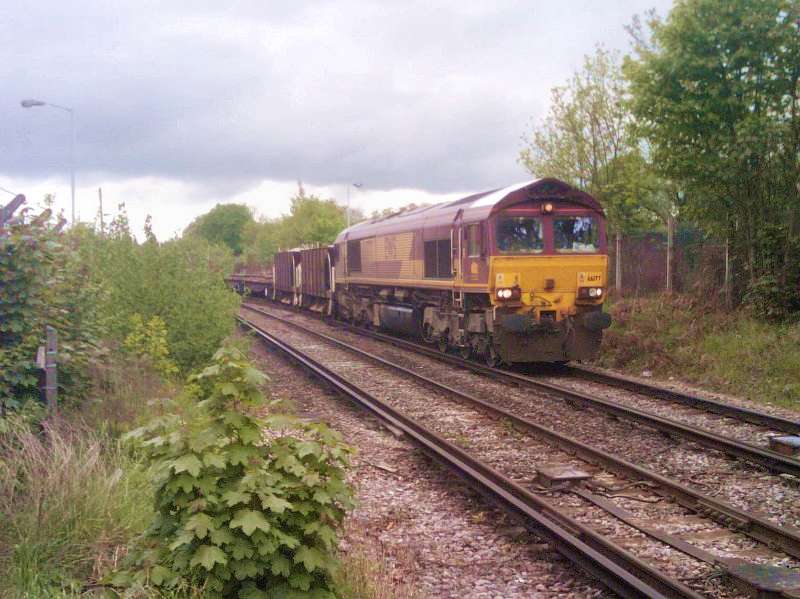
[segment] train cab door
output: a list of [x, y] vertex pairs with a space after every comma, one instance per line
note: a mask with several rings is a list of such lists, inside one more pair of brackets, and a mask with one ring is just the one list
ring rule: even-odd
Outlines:
[[484, 243], [483, 239], [484, 232], [482, 223], [478, 222], [476, 223], [463, 223], [461, 228], [462, 238], [462, 262], [463, 284], [479, 284], [486, 275]]

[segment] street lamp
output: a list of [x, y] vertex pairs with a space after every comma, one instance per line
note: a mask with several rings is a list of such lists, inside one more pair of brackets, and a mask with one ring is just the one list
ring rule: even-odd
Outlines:
[[48, 106], [62, 110], [68, 113], [70, 117], [70, 130], [71, 134], [70, 141], [70, 164], [71, 186], [71, 221], [73, 226], [75, 223], [75, 131], [74, 112], [72, 108], [56, 104], [33, 99], [23, 99], [20, 104], [24, 108], [30, 108], [42, 106]]
[[347, 208], [346, 212], [347, 222], [347, 227], [349, 228], [351, 223], [350, 198], [350, 190], [351, 186], [355, 188], [359, 189], [363, 187], [363, 183], [359, 182], [354, 182], [352, 183], [348, 183], [346, 195], [347, 199]]

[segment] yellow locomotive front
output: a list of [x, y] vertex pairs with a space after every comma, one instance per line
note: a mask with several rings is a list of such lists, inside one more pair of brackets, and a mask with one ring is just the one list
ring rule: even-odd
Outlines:
[[492, 337], [493, 348], [504, 362], [558, 362], [591, 358], [598, 352], [603, 329], [610, 325], [610, 316], [601, 310], [607, 291], [607, 249], [604, 218], [601, 211], [570, 202], [542, 201], [534, 204], [525, 203], [499, 211], [490, 219], [489, 294], [493, 308]]

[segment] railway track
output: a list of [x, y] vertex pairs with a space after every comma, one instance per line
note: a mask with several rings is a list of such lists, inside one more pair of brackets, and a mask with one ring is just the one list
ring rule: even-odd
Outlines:
[[[544, 441], [551, 446], [567, 452], [567, 460], [572, 453], [589, 463], [636, 481], [646, 480], [657, 494], [670, 497], [683, 506], [709, 520], [714, 520], [795, 556], [800, 553], [800, 537], [798, 531], [780, 527], [769, 521], [697, 492], [688, 487], [613, 456], [458, 390], [390, 362], [356, 347], [293, 322], [283, 321], [281, 326], [290, 327], [325, 343], [358, 355], [385, 368], [392, 369], [428, 387], [479, 408], [484, 413], [511, 423], [513, 427]], [[652, 542], [661, 543], [686, 556], [715, 568], [721, 568], [752, 591], [762, 593], [771, 584], [795, 584], [800, 588], [800, 579], [795, 580], [790, 570], [735, 561], [715, 554], [686, 542], [679, 537], [657, 526], [642, 525], [640, 519], [630, 507], [622, 508], [581, 485], [568, 494], [570, 500], [565, 503], [563, 497], [559, 497], [563, 509], [585, 511], [600, 510], [628, 526], [638, 534], [645, 534]], [[269, 318], [281, 320], [261, 308], [247, 307]], [[580, 498], [577, 505], [570, 505], [576, 498]], [[772, 581], [765, 583], [764, 576]]]
[[631, 377], [604, 372], [597, 369], [581, 365], [569, 365], [562, 368], [565, 374], [605, 385], [622, 389], [649, 397], [687, 406], [766, 428], [771, 430], [778, 431], [792, 435], [800, 435], [800, 422], [740, 406], [733, 405], [659, 386], [646, 383]]
[[[596, 409], [619, 418], [639, 423], [674, 437], [684, 439], [764, 467], [773, 472], [800, 477], [800, 460], [754, 444], [614, 401], [598, 397], [566, 386], [544, 381], [532, 376], [490, 367], [446, 353], [435, 350], [418, 343], [336, 322], [337, 326], [364, 336], [379, 340], [494, 379], [508, 382], [518, 386], [548, 392], [561, 398], [572, 404]], [[724, 415], [748, 423], [760, 418], [760, 423], [773, 422], [786, 432], [794, 432], [798, 423], [752, 410], [730, 406], [730, 412]], [[644, 394], [665, 391], [664, 398], [670, 393], [653, 386], [624, 382], [622, 378], [609, 377], [615, 386], [629, 385], [630, 390]], [[695, 397], [695, 407], [701, 410], [710, 410], [720, 414], [722, 403]], [[689, 404], [691, 396], [674, 392], [675, 396], [683, 397], [682, 403]], [[589, 369], [583, 369], [580, 376], [589, 376]], [[602, 380], [600, 372], [595, 380]]]

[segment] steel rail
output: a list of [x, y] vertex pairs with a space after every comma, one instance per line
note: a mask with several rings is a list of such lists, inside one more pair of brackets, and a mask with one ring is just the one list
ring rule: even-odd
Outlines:
[[480, 493], [514, 517], [523, 521], [526, 527], [552, 543], [558, 552], [613, 591], [624, 597], [639, 598], [685, 598], [700, 599], [701, 595], [656, 569], [583, 524], [562, 513], [549, 503], [389, 405], [336, 374], [317, 361], [241, 316], [237, 316], [238, 320], [270, 344], [276, 347], [331, 386], [390, 425], [400, 430], [430, 455], [455, 471]]
[[[760, 515], [747, 512], [728, 503], [701, 493], [686, 485], [611, 454], [476, 397], [459, 389], [444, 384], [340, 340], [306, 327], [298, 323], [285, 320], [258, 307], [242, 305], [246, 308], [360, 355], [377, 363], [399, 371], [434, 388], [455, 396], [468, 402], [493, 416], [504, 418], [520, 429], [529, 432], [586, 461], [602, 467], [628, 478], [643, 479], [653, 482], [662, 495], [668, 496], [684, 507], [770, 546], [776, 547], [790, 555], [800, 558], [800, 531], [790, 526], [781, 526]], [[434, 352], [437, 357], [442, 355]]]
[[[532, 377], [487, 366], [449, 354], [443, 353], [423, 346], [418, 343], [344, 324], [337, 321], [329, 321], [337, 326], [360, 335], [381, 340], [401, 348], [408, 349], [492, 378], [505, 380], [521, 386], [548, 392], [559, 396], [571, 403], [601, 410], [619, 418], [636, 422], [678, 438], [684, 438], [711, 449], [717, 450], [747, 461], [762, 465], [772, 472], [790, 474], [800, 478], [800, 461], [770, 450], [762, 448], [699, 428], [617, 403], [558, 385], [538, 380]], [[248, 309], [256, 308], [243, 304]]]
[[603, 372], [586, 366], [570, 364], [564, 367], [563, 372], [595, 382], [620, 388], [647, 396], [682, 404], [776, 430], [796, 435], [800, 434], [800, 422], [755, 410], [689, 394], [636, 380], [630, 377]]

